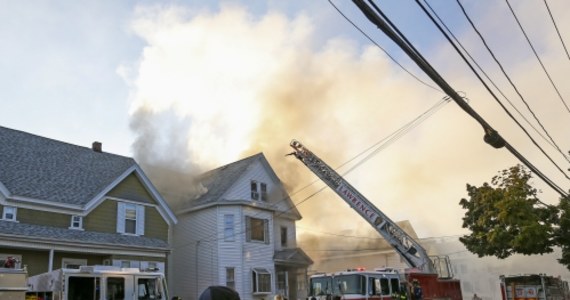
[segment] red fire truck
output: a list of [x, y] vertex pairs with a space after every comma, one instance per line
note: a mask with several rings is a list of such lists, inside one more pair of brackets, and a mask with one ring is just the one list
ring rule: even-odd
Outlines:
[[[422, 300], [437, 299], [462, 300], [460, 281], [452, 278], [452, 270], [448, 257], [429, 257], [425, 249], [379, 209], [375, 206], [333, 169], [307, 148], [298, 141], [294, 140], [289, 145], [295, 150], [291, 154], [297, 158], [343, 199], [347, 204], [364, 218], [394, 249], [411, 268], [404, 271], [402, 279], [409, 294], [411, 295], [421, 286]], [[343, 289], [336, 288], [333, 275], [331, 289], [332, 297], [327, 299], [335, 299]], [[371, 291], [366, 287], [366, 296]], [[376, 299], [364, 297], [354, 299]]]
[[568, 285], [568, 282], [562, 280], [558, 277], [549, 276], [544, 274], [528, 274], [524, 275], [504, 275], [500, 276], [500, 283], [502, 298], [504, 300], [570, 300], [570, 293]]

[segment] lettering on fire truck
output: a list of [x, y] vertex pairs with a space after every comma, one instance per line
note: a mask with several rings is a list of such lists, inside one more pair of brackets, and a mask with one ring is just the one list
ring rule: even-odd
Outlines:
[[339, 192], [347, 199], [352, 203], [355, 208], [356, 208], [362, 213], [370, 220], [374, 221], [376, 219], [376, 215], [374, 211], [367, 205], [363, 202], [353, 193], [344, 185], [342, 183], [338, 188]]

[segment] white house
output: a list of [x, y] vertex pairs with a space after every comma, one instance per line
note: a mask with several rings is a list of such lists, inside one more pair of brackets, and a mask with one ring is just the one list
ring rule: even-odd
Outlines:
[[179, 221], [173, 232], [173, 261], [172, 268], [174, 275], [170, 283], [175, 295], [179, 295], [184, 299], [197, 299], [203, 290], [212, 285], [222, 285], [234, 288], [243, 300], [262, 299], [272, 299], [275, 294], [282, 294], [288, 299], [300, 299], [306, 297], [306, 279], [308, 267], [312, 264], [312, 260], [297, 246], [295, 222], [302, 218], [263, 154], [260, 153], [210, 171], [200, 176], [201, 183], [207, 188], [207, 192], [176, 211]]

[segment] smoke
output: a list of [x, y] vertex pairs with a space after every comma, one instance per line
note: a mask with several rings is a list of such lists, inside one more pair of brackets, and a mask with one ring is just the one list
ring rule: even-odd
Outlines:
[[[153, 166], [145, 170], [158, 185], [168, 185], [168, 198], [189, 199], [204, 192], [195, 175], [259, 152], [263, 152], [291, 195], [303, 217], [299, 226], [329, 232], [349, 231], [356, 235], [378, 235], [329, 189], [316, 193], [324, 184], [314, 182], [316, 177], [291, 156], [284, 156], [292, 150], [287, 146], [292, 138], [299, 140], [333, 167], [343, 164], [422, 113], [442, 98], [442, 94], [420, 84], [392, 63], [377, 48], [360, 46], [353, 41], [339, 37], [331, 38], [321, 45], [314, 42], [321, 39], [319, 25], [305, 13], [290, 17], [271, 11], [262, 16], [254, 16], [245, 8], [227, 4], [216, 11], [195, 10], [185, 7], [139, 7], [130, 28], [147, 43], [136, 67], [121, 66], [122, 73], [131, 85], [131, 126], [138, 138], [133, 146], [136, 160], [145, 166]], [[461, 224], [462, 211], [458, 203], [465, 194], [465, 183], [478, 184], [490, 179], [497, 171], [517, 163], [506, 151], [493, 149], [482, 141], [483, 131], [479, 125], [453, 104], [448, 104], [436, 115], [346, 176], [347, 180], [395, 221], [409, 220], [420, 236], [459, 234], [464, 233]], [[443, 75], [470, 93], [472, 104], [497, 120], [498, 109], [479, 99], [489, 99], [464, 76], [455, 76], [459, 71], [450, 66]], [[186, 177], [164, 175], [159, 169], [186, 173]], [[453, 56], [443, 51], [445, 59]], [[347, 166], [338, 170], [342, 173], [347, 170]]]

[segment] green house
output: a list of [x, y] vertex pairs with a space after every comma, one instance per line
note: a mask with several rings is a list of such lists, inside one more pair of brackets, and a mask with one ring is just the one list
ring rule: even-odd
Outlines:
[[103, 152], [100, 143], [95, 142], [91, 148], [78, 146], [0, 126], [0, 267], [10, 258], [16, 260], [16, 266], [26, 266], [30, 276], [60, 268], [78, 268], [82, 265], [109, 265], [125, 267], [156, 268], [164, 272], [170, 255], [170, 242], [171, 228], [177, 221], [175, 215], [133, 158]]

